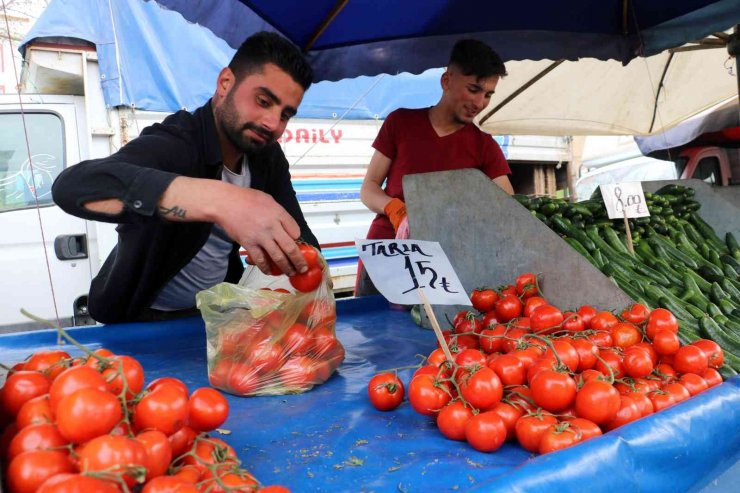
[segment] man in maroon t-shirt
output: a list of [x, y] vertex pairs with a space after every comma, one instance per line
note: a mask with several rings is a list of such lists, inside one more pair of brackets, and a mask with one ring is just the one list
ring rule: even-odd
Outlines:
[[[487, 106], [500, 78], [507, 74], [500, 56], [482, 42], [471, 39], [459, 40], [453, 48], [447, 70], [441, 77], [442, 97], [434, 107], [421, 109], [399, 109], [390, 113], [383, 124], [373, 145], [375, 150], [361, 188], [361, 200], [370, 209], [378, 214], [372, 223], [368, 233], [368, 239], [388, 239], [403, 236], [408, 229], [401, 178], [408, 174], [468, 168], [478, 168], [509, 194], [514, 193], [508, 177], [510, 169], [500, 148], [490, 135], [483, 132], [473, 123], [473, 119]], [[355, 292], [358, 296], [377, 293], [364, 268], [360, 264]]]

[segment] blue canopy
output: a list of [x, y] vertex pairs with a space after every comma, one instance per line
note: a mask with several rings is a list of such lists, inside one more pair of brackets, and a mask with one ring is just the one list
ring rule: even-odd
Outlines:
[[334, 0], [317, 0], [310, 2], [215, 0], [199, 3], [186, 0], [53, 0], [22, 43], [21, 52], [32, 39], [80, 38], [96, 45], [106, 105], [125, 105], [153, 111], [169, 111], [200, 106], [212, 94], [219, 69], [227, 64], [242, 39], [259, 30], [279, 31], [307, 51], [318, 81], [348, 79], [337, 83], [325, 82], [313, 85], [304, 99], [299, 116], [305, 118], [382, 118], [398, 106], [419, 107], [435, 104], [439, 97], [439, 70], [428, 70], [445, 66], [451, 45], [462, 36], [474, 36], [491, 44], [507, 60], [591, 57], [627, 61], [637, 55], [649, 55], [740, 23], [740, 0], [656, 0], [640, 3], [617, 0], [554, 2], [543, 0], [504, 4], [479, 0], [420, 0], [399, 2], [390, 0], [356, 0], [346, 3], [313, 44], [310, 39], [338, 2]]

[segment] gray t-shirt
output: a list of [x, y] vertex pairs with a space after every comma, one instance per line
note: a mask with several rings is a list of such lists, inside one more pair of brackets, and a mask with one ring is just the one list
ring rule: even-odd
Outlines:
[[[223, 281], [226, 275], [228, 264], [228, 257], [232, 247], [232, 240], [221, 226], [214, 224], [212, 231], [207, 241], [199, 252], [195, 256], [161, 291], [151, 307], [156, 310], [169, 311], [191, 308], [195, 306], [195, 294], [203, 289], [207, 289]], [[249, 188], [251, 184], [251, 177], [245, 155], [241, 168], [241, 173], [237, 174], [223, 166], [221, 180], [244, 188]]]

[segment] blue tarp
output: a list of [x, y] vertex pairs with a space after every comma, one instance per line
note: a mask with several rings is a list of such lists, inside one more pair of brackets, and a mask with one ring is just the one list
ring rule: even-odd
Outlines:
[[[637, 55], [649, 55], [740, 23], [740, 0], [665, 0], [646, 2], [626, 2], [630, 9], [622, 13], [623, 0], [575, 0], [565, 3], [546, 0], [506, 3], [477, 0], [422, 0], [416, 1], [366, 0], [349, 2], [319, 38], [308, 55], [319, 80], [358, 79], [318, 84], [308, 92], [298, 115], [305, 118], [382, 118], [397, 107], [422, 107], [434, 104], [439, 98], [439, 71], [424, 72], [445, 65], [453, 42], [468, 34], [488, 42], [507, 60], [593, 57], [626, 61]], [[106, 104], [112, 106], [127, 105], [146, 110], [169, 111], [200, 106], [212, 94], [219, 69], [227, 63], [235, 49], [246, 36], [260, 29], [277, 30], [303, 47], [336, 2], [331, 0], [309, 2], [216, 0], [197, 2], [186, 0], [53, 0], [22, 43], [38, 38], [77, 37], [97, 45]], [[404, 73], [421, 74], [416, 78]]]
[[[467, 491], [544, 493], [559, 492], [686, 492], [702, 487], [740, 460], [740, 376], [668, 409], [571, 448], [543, 456], [533, 456], [514, 443], [507, 443], [495, 453], [479, 453], [464, 443], [445, 440], [432, 420], [416, 414], [407, 402], [393, 412], [376, 411], [367, 401], [366, 384], [377, 371], [418, 363], [417, 354], [428, 354], [435, 346], [434, 334], [413, 324], [407, 312], [391, 309], [381, 297], [338, 301], [337, 335], [346, 348], [346, 359], [336, 374], [326, 383], [300, 395], [248, 398], [229, 396], [230, 417], [222, 427], [232, 432], [223, 438], [235, 448], [244, 465], [266, 484], [282, 483], [296, 493], [319, 491], [333, 492], [388, 491], [415, 492]], [[116, 353], [135, 355], [145, 368], [147, 382], [162, 376], [175, 376], [185, 381], [190, 389], [207, 385], [205, 331], [199, 317], [176, 321], [71, 329], [70, 334], [93, 350], [105, 346]], [[11, 365], [35, 351], [54, 347], [55, 332], [43, 331], [0, 336], [2, 363]], [[406, 383], [412, 370], [402, 370], [399, 374]]]

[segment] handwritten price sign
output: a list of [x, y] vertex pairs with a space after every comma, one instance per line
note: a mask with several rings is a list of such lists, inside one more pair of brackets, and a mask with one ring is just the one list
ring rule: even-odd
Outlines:
[[647, 217], [650, 216], [642, 188], [641, 182], [627, 182], [625, 183], [600, 185], [601, 192], [607, 209], [609, 219], [619, 219], [625, 217], [625, 211], [627, 218]]
[[374, 285], [390, 302], [400, 304], [420, 304], [418, 289], [422, 288], [430, 304], [449, 305], [472, 305], [465, 291], [441, 246], [436, 242], [413, 240], [355, 240], [359, 255]]

